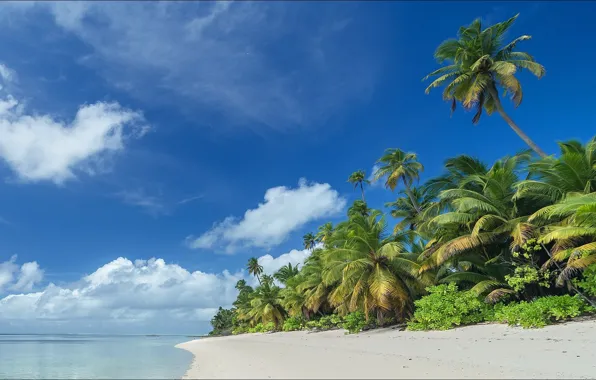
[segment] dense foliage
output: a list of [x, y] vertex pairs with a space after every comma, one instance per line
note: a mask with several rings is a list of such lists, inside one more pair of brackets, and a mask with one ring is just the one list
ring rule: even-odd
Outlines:
[[[473, 121], [478, 122], [483, 111], [489, 114], [496, 110], [532, 149], [500, 159], [489, 165], [473, 157], [462, 155], [446, 159], [443, 174], [420, 184], [419, 179], [424, 168], [417, 155], [394, 148], [386, 150], [378, 160], [373, 178], [395, 194], [395, 201], [387, 204], [388, 212], [369, 208], [365, 195], [369, 177], [362, 169], [349, 175], [348, 181], [361, 194], [348, 210], [345, 219], [335, 225], [327, 222], [315, 232], [304, 235], [304, 247], [312, 252], [300, 267], [289, 264], [273, 274], [266, 274], [256, 258], [249, 259], [247, 269], [259, 285], [254, 289], [243, 280], [237, 283], [238, 297], [230, 311], [233, 333], [310, 329], [344, 328], [353, 333], [374, 326], [407, 322], [410, 329], [443, 329], [485, 321], [492, 321], [536, 327], [591, 311], [595, 307], [596, 285], [596, 137], [583, 144], [578, 141], [559, 142], [559, 155], [548, 156], [530, 140], [502, 109], [498, 89], [511, 94], [516, 107], [521, 103], [522, 91], [515, 72], [524, 68], [541, 78], [545, 70], [528, 54], [514, 50], [518, 43], [531, 37], [523, 36], [503, 45], [503, 36], [516, 17], [482, 30], [479, 20], [459, 30], [459, 38], [443, 42], [435, 54], [439, 61], [451, 63], [429, 75], [437, 77], [427, 90], [445, 84], [444, 98], [477, 111]], [[214, 332], [227, 328], [219, 320], [229, 320], [221, 308], [214, 320]], [[395, 227], [388, 228], [388, 217]]]

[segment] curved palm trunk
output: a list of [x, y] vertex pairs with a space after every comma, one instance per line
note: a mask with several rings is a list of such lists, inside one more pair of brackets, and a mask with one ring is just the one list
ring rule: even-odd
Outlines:
[[496, 109], [500, 115], [514, 131], [524, 142], [542, 158], [547, 157], [547, 154], [530, 139], [515, 123], [505, 112], [500, 101], [499, 96], [494, 86], [488, 88], [491, 95], [494, 100]]

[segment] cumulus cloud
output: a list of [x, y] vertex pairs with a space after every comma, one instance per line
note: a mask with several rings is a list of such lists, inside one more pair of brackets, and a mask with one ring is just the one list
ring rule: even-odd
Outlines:
[[336, 215], [342, 211], [346, 204], [346, 200], [328, 184], [308, 183], [305, 179], [301, 179], [297, 188], [290, 188], [283, 186], [275, 187], [267, 190], [264, 197], [264, 202], [259, 204], [257, 208], [247, 210], [242, 218], [229, 217], [214, 225], [211, 229], [200, 236], [187, 238], [187, 243], [191, 248], [200, 249], [222, 249], [231, 254], [240, 246], [266, 248], [278, 245], [284, 241], [290, 233], [300, 228], [309, 222]]
[[[159, 332], [195, 333], [208, 331], [208, 322], [219, 306], [230, 307], [237, 295], [236, 284], [239, 279], [252, 280], [243, 269], [233, 273], [225, 269], [222, 273], [193, 272], [173, 263], [168, 263], [159, 258], [132, 261], [121, 256], [74, 282], [61, 285], [51, 283], [38, 291], [32, 291], [43, 277], [43, 272], [35, 261], [18, 266], [15, 256], [8, 261], [0, 264], [0, 295], [3, 289], [11, 293], [0, 299], [0, 327], [5, 326], [13, 330], [48, 332], [62, 326], [62, 331], [75, 332], [87, 332], [136, 331], [144, 333]], [[310, 254], [310, 250], [293, 250], [277, 257], [265, 255], [258, 258], [266, 273], [272, 274], [287, 263], [302, 264]]]
[[[120, 257], [74, 283], [60, 286], [51, 283], [41, 291], [18, 294], [12, 294], [0, 299], [0, 321], [18, 322], [35, 321], [49, 322], [77, 321], [100, 328], [106, 322], [116, 324], [142, 323], [147, 324], [166, 318], [171, 322], [179, 319], [197, 322], [209, 320], [219, 305], [229, 306], [236, 297], [235, 283], [242, 277], [242, 273], [233, 274], [227, 271], [218, 274], [206, 273], [199, 271], [191, 272], [175, 264], [168, 264], [162, 259], [139, 260], [133, 261]], [[22, 266], [16, 290], [30, 291], [30, 284], [38, 280], [34, 273], [39, 270], [36, 264], [29, 263]]]
[[368, 179], [370, 182], [371, 187], [379, 187], [383, 186], [383, 179], [375, 180], [375, 174], [381, 166], [380, 164], [375, 164], [371, 169]]
[[[12, 170], [20, 180], [32, 182], [46, 180], [59, 184], [74, 177], [77, 170], [92, 174], [98, 169], [107, 154], [123, 150], [125, 141], [130, 136], [138, 137], [146, 132], [146, 128], [135, 128], [143, 116], [139, 113], [123, 108], [117, 103], [108, 103], [102, 102], [81, 106], [71, 122], [65, 122], [48, 115], [42, 115], [26, 112], [23, 104], [10, 94], [0, 93], [0, 157]], [[4, 65], [0, 70], [0, 76], [5, 80], [15, 77]]]
[[0, 294], [5, 291], [31, 291], [35, 285], [42, 281], [44, 272], [40, 268], [36, 261], [24, 263], [21, 267], [16, 262], [18, 256], [14, 255], [8, 261], [0, 263]]
[[[39, 2], [33, 7], [16, 7], [20, 13], [36, 10], [50, 13], [56, 25], [84, 42], [93, 51], [78, 62], [98, 71], [113, 85], [147, 101], [169, 102], [174, 105], [192, 104], [252, 128], [264, 125], [277, 130], [310, 126], [330, 116], [349, 103], [368, 99], [378, 75], [378, 64], [367, 42], [353, 38], [345, 32], [362, 35], [352, 24], [345, 12], [356, 9], [355, 5], [317, 4], [317, 11], [298, 3], [216, 1], [212, 2]], [[279, 52], [290, 43], [291, 49]], [[309, 25], [306, 34], [304, 25]]]

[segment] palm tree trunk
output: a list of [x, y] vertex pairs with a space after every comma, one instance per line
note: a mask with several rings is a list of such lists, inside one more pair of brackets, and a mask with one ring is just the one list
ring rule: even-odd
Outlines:
[[422, 212], [421, 211], [417, 201], [411, 191], [410, 187], [406, 181], [405, 178], [402, 178], [405, 186], [405, 191], [417, 212], [418, 213]]
[[363, 184], [364, 183], [360, 182], [361, 192], [362, 197], [362, 201], [365, 202], [365, 198], [364, 193]]
[[505, 112], [500, 101], [499, 96], [494, 85], [489, 87], [489, 92], [495, 103], [495, 106], [498, 112], [501, 116], [520, 138], [533, 150], [542, 158], [547, 157], [547, 154], [530, 139], [515, 123]]

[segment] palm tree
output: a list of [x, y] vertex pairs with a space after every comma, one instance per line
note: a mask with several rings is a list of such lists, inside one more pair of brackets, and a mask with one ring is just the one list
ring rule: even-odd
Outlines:
[[516, 198], [521, 199], [526, 199], [534, 203], [545, 206], [561, 201], [569, 193], [588, 194], [596, 191], [596, 136], [583, 145], [577, 141], [559, 142], [560, 152], [560, 157], [547, 157], [529, 164], [530, 178], [518, 184]]
[[419, 174], [424, 168], [422, 164], [417, 161], [417, 156], [415, 153], [405, 152], [399, 149], [387, 149], [384, 154], [377, 162], [381, 165], [374, 174], [375, 181], [386, 176], [385, 186], [394, 191], [400, 180], [404, 183], [406, 193], [410, 199], [416, 211], [420, 213], [421, 209], [411, 191], [411, 187], [414, 181], [419, 179]]
[[303, 236], [303, 244], [305, 249], [312, 249], [315, 247], [316, 243], [316, 239], [315, 235], [311, 233], [308, 233]]
[[248, 273], [258, 278], [259, 284], [261, 284], [261, 280], [260, 276], [263, 272], [263, 268], [259, 263], [257, 258], [254, 257], [249, 259], [247, 266]]
[[347, 213], [349, 218], [350, 218], [355, 215], [368, 216], [371, 209], [369, 209], [365, 201], [357, 200], [356, 201], [355, 200], [350, 208], [349, 208]]
[[390, 313], [401, 319], [410, 312], [414, 296], [422, 292], [423, 288], [418, 277], [419, 266], [410, 255], [403, 253], [404, 249], [400, 244], [389, 239], [386, 233], [386, 224], [380, 212], [375, 210], [369, 217], [355, 216], [349, 223], [349, 229], [348, 238], [343, 246], [330, 249], [325, 259], [325, 269], [323, 275], [323, 280], [327, 285], [338, 284], [329, 296], [330, 302], [339, 312], [363, 310], [367, 316], [371, 313], [376, 313], [378, 322], [382, 325], [383, 317]]
[[316, 240], [323, 243], [324, 244], [328, 241], [333, 233], [334, 229], [332, 222], [328, 222], [318, 228], [318, 231], [316, 235]]
[[287, 284], [288, 280], [292, 278], [298, 274], [299, 272], [299, 265], [293, 266], [292, 266], [291, 262], [286, 265], [281, 267], [281, 268], [272, 276], [283, 284]]
[[276, 329], [279, 329], [284, 320], [286, 313], [280, 302], [280, 294], [281, 288], [274, 285], [271, 277], [264, 274], [262, 284], [258, 287], [255, 290], [250, 304], [251, 308], [246, 315], [253, 321], [259, 321], [264, 324], [272, 321], [275, 325]]
[[434, 71], [424, 78], [437, 77], [426, 89], [427, 94], [434, 88], [446, 84], [443, 94], [443, 99], [451, 101], [451, 111], [455, 110], [457, 101], [461, 103], [465, 109], [477, 109], [472, 122], [477, 125], [484, 109], [489, 116], [496, 110], [507, 123], [528, 146], [542, 157], [546, 157], [546, 153], [535, 144], [514, 122], [504, 111], [498, 91], [499, 87], [503, 88], [505, 93], [510, 93], [516, 108], [521, 104], [523, 95], [522, 88], [515, 74], [518, 70], [526, 69], [539, 78], [546, 74], [543, 66], [536, 62], [532, 56], [525, 52], [514, 51], [519, 42], [532, 38], [527, 35], [522, 35], [506, 45], [502, 44], [503, 36], [512, 25], [518, 16], [517, 15], [507, 20], [491, 26], [482, 30], [480, 19], [475, 20], [467, 27], [460, 27], [458, 34], [458, 39], [449, 39], [440, 44], [434, 55], [440, 64], [447, 61], [449, 64]]
[[364, 184], [370, 184], [370, 182], [366, 177], [366, 173], [362, 170], [357, 170], [359, 171], [354, 172], [349, 176], [348, 181], [354, 185], [354, 188], [360, 187], [361, 191], [362, 201], [365, 201], [364, 190]]
[[[390, 215], [395, 218], [401, 218], [401, 221], [396, 224], [394, 228], [394, 234], [406, 228], [414, 230], [421, 221], [423, 215], [412, 202], [409, 196], [397, 198], [397, 201], [386, 203], [385, 206], [391, 208]], [[411, 189], [412, 195], [421, 211], [425, 210], [433, 201], [435, 197], [426, 186], [422, 186], [420, 187], [415, 187]]]

